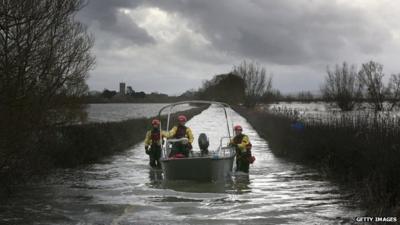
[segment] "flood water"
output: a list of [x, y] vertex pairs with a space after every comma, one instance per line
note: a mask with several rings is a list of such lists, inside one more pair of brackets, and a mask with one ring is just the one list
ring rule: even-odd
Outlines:
[[[99, 122], [118, 121], [135, 118], [148, 117], [152, 117], [157, 116], [159, 111], [161, 107], [162, 107], [168, 104], [164, 103], [108, 103], [106, 104], [88, 104], [87, 112], [88, 114], [88, 122]], [[176, 107], [172, 112], [187, 110], [194, 107], [187, 105], [182, 105]]]
[[[280, 102], [262, 106], [262, 108], [270, 112], [291, 115], [295, 112], [298, 118], [304, 121], [329, 121], [352, 118], [363, 118], [367, 119], [372, 120], [376, 119], [376, 114], [369, 104], [365, 103], [357, 104], [355, 108], [351, 111], [341, 111], [335, 104], [323, 102], [311, 102], [307, 103], [299, 102]], [[389, 119], [393, 122], [400, 122], [400, 110], [398, 107], [393, 110], [389, 110], [378, 112], [379, 118], [377, 118], [382, 120]], [[391, 105], [387, 102], [384, 102], [384, 108], [389, 109]]]
[[[314, 170], [276, 158], [270, 151], [267, 144], [241, 116], [232, 111], [232, 117], [235, 124], [241, 124], [251, 140], [256, 161], [251, 167], [249, 175], [237, 174], [223, 182], [211, 182], [205, 183], [185, 181], [167, 181], [163, 180], [161, 171], [149, 169], [147, 156], [142, 142], [123, 153], [109, 158], [100, 163], [73, 169], [55, 171], [46, 181], [32, 183], [26, 187], [16, 187], [18, 191], [0, 207], [0, 224], [199, 224], [345, 224], [352, 223], [354, 217], [364, 215], [350, 199], [350, 194], [336, 185], [321, 178]], [[193, 118], [188, 124], [196, 135], [206, 130], [208, 134], [224, 134], [226, 130], [225, 122], [217, 115], [221, 115], [221, 109], [211, 107]], [[210, 137], [211, 145], [215, 145], [216, 139]]]

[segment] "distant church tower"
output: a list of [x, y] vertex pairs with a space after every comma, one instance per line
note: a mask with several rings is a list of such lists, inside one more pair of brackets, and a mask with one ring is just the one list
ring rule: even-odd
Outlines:
[[126, 91], [125, 90], [126, 84], [124, 82], [120, 82], [120, 89], [119, 94], [121, 95], [125, 95]]

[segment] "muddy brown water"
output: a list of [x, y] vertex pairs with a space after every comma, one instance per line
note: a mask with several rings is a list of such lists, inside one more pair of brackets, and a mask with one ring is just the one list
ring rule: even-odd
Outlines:
[[[164, 180], [161, 171], [149, 169], [148, 160], [141, 143], [122, 153], [109, 158], [99, 163], [72, 169], [61, 169], [53, 172], [46, 180], [14, 188], [18, 191], [0, 205], [0, 224], [146, 224], [347, 224], [352, 223], [354, 217], [364, 215], [351, 199], [350, 193], [336, 185], [321, 178], [315, 170], [277, 158], [270, 152], [267, 142], [258, 135], [245, 119], [234, 112], [230, 112], [234, 122], [241, 124], [253, 143], [253, 152], [257, 159], [250, 169], [250, 175], [234, 174], [225, 181], [217, 182], [169, 181]], [[211, 107], [193, 118], [188, 124], [193, 130], [196, 136], [203, 131], [210, 136], [211, 148], [218, 145], [218, 136], [225, 134], [226, 128], [220, 108]]]

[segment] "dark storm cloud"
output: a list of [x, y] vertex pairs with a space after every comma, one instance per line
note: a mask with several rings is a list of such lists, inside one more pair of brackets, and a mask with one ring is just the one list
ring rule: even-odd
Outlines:
[[[145, 29], [140, 28], [135, 22], [126, 15], [119, 10], [123, 9], [127, 9], [134, 8], [141, 4], [141, 1], [115, 0], [90, 0], [84, 9], [79, 13], [78, 18], [85, 23], [90, 25], [92, 29], [97, 25], [97, 28], [104, 32], [108, 33], [108, 39], [115, 39], [115, 38], [124, 40], [129, 42], [126, 44], [143, 44], [154, 43], [154, 39], [147, 33]], [[100, 39], [105, 37], [99, 37]]]
[[172, 13], [177, 13], [190, 22], [193, 30], [202, 33], [217, 49], [242, 58], [251, 58], [264, 60], [272, 63], [288, 65], [306, 63], [316, 60], [331, 60], [338, 55], [348, 55], [357, 52], [371, 54], [378, 53], [389, 35], [387, 30], [378, 26], [362, 11], [334, 1], [290, 0], [268, 1], [216, 0], [177, 0], [173, 1], [157, 0], [144, 1], [136, 0], [92, 0], [81, 14], [84, 21], [88, 23], [98, 22], [101, 30], [111, 33], [114, 37], [126, 39], [138, 44], [154, 43], [156, 41], [142, 28], [138, 27], [134, 21], [118, 9], [133, 9], [139, 6], [148, 6], [157, 7]]
[[380, 27], [362, 11], [352, 7], [332, 1], [289, 0], [269, 1], [216, 0], [196, 0], [164, 1], [149, 1], [154, 5], [168, 11], [178, 13], [192, 21], [192, 27], [205, 34], [212, 44], [222, 51], [227, 51], [240, 57], [261, 59], [278, 64], [294, 64], [307, 63], [314, 60], [330, 60], [337, 55], [349, 54], [353, 52], [374, 53], [381, 51], [383, 45], [389, 35], [387, 30]]
[[[398, 73], [397, 55], [400, 48], [400, 34], [397, 16], [399, 5], [396, 1], [382, 0], [357, 0], [353, 1], [337, 0], [91, 0], [86, 8], [79, 13], [78, 18], [89, 26], [90, 31], [94, 33], [95, 39], [94, 51], [98, 63], [89, 81], [90, 88], [99, 89], [114, 87], [120, 80], [138, 86], [140, 90], [165, 91], [172, 93], [179, 93], [191, 88], [199, 88], [202, 80], [211, 78], [214, 74], [225, 73], [244, 59], [257, 61], [266, 67], [268, 71], [274, 74], [274, 84], [283, 91], [306, 90], [317, 90], [325, 74], [326, 66], [346, 61], [359, 64], [371, 59], [379, 61], [392, 71]], [[168, 80], [171, 86], [150, 82], [150, 76], [153, 81]], [[175, 83], [185, 83], [185, 85], [172, 85]]]

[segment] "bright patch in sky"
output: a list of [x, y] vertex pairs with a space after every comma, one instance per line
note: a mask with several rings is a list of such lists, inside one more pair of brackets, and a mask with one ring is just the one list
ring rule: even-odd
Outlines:
[[337, 0], [333, 1], [317, 0], [244, 1], [240, 0], [165, 1], [161, 0], [147, 1], [128, 1], [93, 0], [80, 14], [79, 18], [88, 25], [96, 40], [93, 51], [97, 59], [97, 65], [88, 81], [91, 90], [118, 89], [118, 82], [125, 82], [135, 90], [149, 92], [156, 91], [171, 94], [179, 94], [191, 88], [199, 88], [203, 81], [217, 74], [226, 73], [243, 60], [254, 60], [265, 66], [268, 72], [274, 74], [274, 86], [284, 92], [294, 92], [304, 90], [317, 91], [324, 79], [326, 67], [345, 61], [357, 64], [372, 60], [382, 63], [387, 74], [400, 73], [398, 58], [400, 51], [400, 0]]

